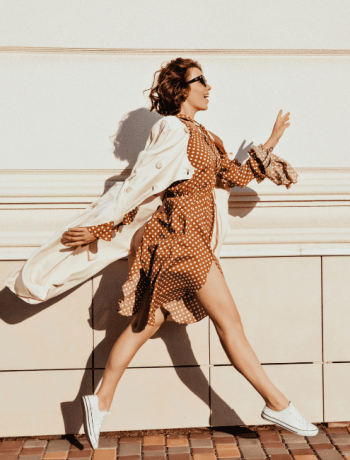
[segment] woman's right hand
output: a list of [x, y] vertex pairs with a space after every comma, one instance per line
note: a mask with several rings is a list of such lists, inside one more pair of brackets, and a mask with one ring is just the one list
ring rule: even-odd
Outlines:
[[67, 231], [63, 233], [61, 243], [66, 246], [71, 247], [75, 247], [92, 243], [94, 241], [97, 239], [95, 236], [90, 233], [86, 227], [80, 227], [76, 228], [71, 228]]

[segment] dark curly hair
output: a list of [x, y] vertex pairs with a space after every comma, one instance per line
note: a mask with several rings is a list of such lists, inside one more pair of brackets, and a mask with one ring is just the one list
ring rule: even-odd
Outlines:
[[150, 92], [149, 97], [151, 101], [151, 106], [150, 111], [156, 110], [160, 115], [175, 115], [179, 113], [181, 104], [185, 101], [188, 95], [188, 86], [186, 82], [186, 78], [190, 69], [194, 67], [202, 71], [200, 64], [196, 61], [189, 59], [178, 58], [162, 64], [161, 69], [155, 72], [152, 86], [149, 90]]

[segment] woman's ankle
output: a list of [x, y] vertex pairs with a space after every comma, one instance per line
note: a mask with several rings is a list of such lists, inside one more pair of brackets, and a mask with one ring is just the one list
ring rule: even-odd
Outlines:
[[108, 411], [110, 410], [111, 403], [105, 400], [101, 395], [97, 393], [96, 395], [98, 398], [98, 407], [101, 412]]
[[288, 407], [290, 402], [289, 402], [287, 398], [283, 397], [282, 398], [267, 400], [265, 400], [266, 406], [272, 410], [275, 411], [281, 411], [287, 408]]

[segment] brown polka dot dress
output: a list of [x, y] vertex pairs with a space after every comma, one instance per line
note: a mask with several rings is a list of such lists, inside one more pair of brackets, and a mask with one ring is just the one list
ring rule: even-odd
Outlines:
[[[222, 184], [229, 187], [237, 186], [244, 187], [255, 178], [260, 182], [268, 175], [268, 169], [272, 170], [271, 155], [261, 149], [250, 150], [251, 158], [242, 166], [236, 160], [230, 161], [226, 154], [220, 151], [204, 127], [187, 116], [180, 114], [176, 116], [186, 125], [190, 135], [187, 150], [189, 160], [195, 169], [192, 179], [174, 182], [165, 192], [163, 204], [147, 223], [135, 259], [123, 288], [124, 299], [119, 301], [119, 314], [126, 316], [132, 316], [140, 310], [147, 289], [150, 297], [147, 325], [155, 325], [155, 311], [162, 306], [170, 313], [173, 320], [179, 323], [194, 323], [208, 315], [196, 300], [195, 293], [204, 286], [212, 263], [215, 263], [222, 273], [221, 267], [212, 250], [211, 243], [215, 214], [215, 202], [212, 194], [218, 177]], [[100, 226], [87, 228], [96, 236], [110, 241], [113, 222]], [[136, 208], [125, 216], [120, 225], [126, 225], [133, 221], [138, 210]], [[285, 179], [285, 175], [279, 174], [276, 180], [288, 187], [294, 178]], [[283, 167], [287, 165], [292, 173], [296, 173], [283, 159]]]

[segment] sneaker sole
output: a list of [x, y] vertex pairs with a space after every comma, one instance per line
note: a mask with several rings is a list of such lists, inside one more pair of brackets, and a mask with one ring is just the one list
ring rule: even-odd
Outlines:
[[90, 406], [89, 400], [83, 396], [82, 395], [81, 399], [83, 414], [83, 418], [84, 430], [87, 437], [87, 439], [92, 449], [95, 450], [95, 448], [93, 444], [93, 438], [96, 438], [94, 433], [91, 427], [92, 427], [91, 407]]
[[266, 420], [273, 422], [274, 424], [282, 427], [283, 428], [287, 429], [287, 430], [302, 436], [308, 436], [308, 437], [312, 436], [316, 436], [318, 433], [318, 429], [312, 431], [298, 430], [298, 429], [287, 424], [286, 423], [274, 418], [267, 415], [263, 412], [262, 411], [261, 416], [261, 417]]

